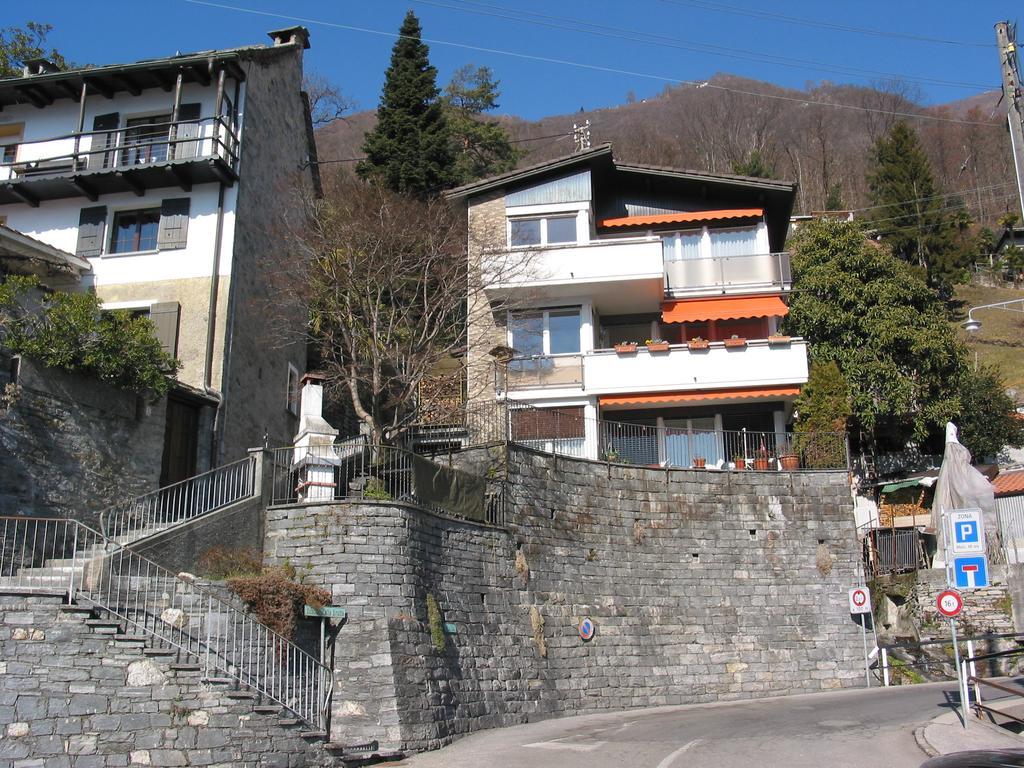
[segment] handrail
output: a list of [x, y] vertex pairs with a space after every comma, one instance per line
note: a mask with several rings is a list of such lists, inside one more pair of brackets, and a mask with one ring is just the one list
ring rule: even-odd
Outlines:
[[[177, 575], [76, 520], [0, 516], [0, 589], [17, 592], [66, 594], [69, 601], [84, 601], [118, 618], [136, 630], [198, 661], [208, 678], [212, 670], [267, 697], [319, 730], [327, 732], [334, 685], [330, 669], [302, 648], [192, 580]], [[199, 608], [198, 617], [189, 614]]]
[[258, 491], [256, 484], [257, 465], [254, 455], [239, 460], [133, 498], [111, 505], [99, 513], [100, 530], [104, 536], [120, 539], [125, 544], [254, 496]]

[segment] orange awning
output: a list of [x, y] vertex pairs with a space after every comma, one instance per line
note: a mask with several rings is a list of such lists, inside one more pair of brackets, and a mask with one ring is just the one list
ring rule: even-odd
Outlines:
[[667, 224], [702, 222], [720, 220], [754, 218], [762, 217], [764, 213], [764, 208], [750, 208], [671, 213], [640, 216], [634, 216], [606, 219], [600, 222], [600, 227], [653, 226]]
[[775, 399], [798, 396], [801, 388], [795, 385], [787, 387], [758, 387], [730, 390], [685, 392], [604, 396], [599, 397], [599, 406], [622, 406], [680, 404], [696, 403], [711, 400], [722, 400], [745, 401], [761, 399]]
[[662, 321], [668, 323], [676, 323], [779, 316], [788, 315], [788, 308], [778, 295], [763, 296], [744, 296], [697, 298], [674, 301], [667, 301], [662, 304]]

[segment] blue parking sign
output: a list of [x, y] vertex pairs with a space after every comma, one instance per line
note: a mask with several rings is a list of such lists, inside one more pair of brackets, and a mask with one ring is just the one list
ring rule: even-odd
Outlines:
[[987, 558], [983, 556], [957, 557], [953, 559], [955, 586], [961, 589], [981, 588], [989, 586], [987, 571]]
[[981, 555], [985, 553], [985, 544], [984, 523], [982, 510], [974, 508], [956, 509], [949, 512], [948, 527], [949, 541], [953, 555]]
[[979, 542], [979, 529], [976, 521], [972, 520], [968, 520], [955, 523], [954, 528], [956, 543], [974, 543]]

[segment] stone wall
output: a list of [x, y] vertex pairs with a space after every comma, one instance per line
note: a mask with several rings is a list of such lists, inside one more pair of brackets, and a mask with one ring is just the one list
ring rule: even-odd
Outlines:
[[[149, 404], [134, 394], [105, 384], [93, 378], [45, 367], [22, 357], [15, 382], [21, 389], [14, 404], [6, 411], [0, 408], [0, 513], [7, 515], [74, 518], [95, 527], [98, 511], [116, 502], [155, 489], [159, 483], [165, 425], [165, 400]], [[0, 391], [9, 380], [9, 366], [0, 364]]]
[[[726, 473], [636, 468], [557, 458], [513, 448], [507, 460], [511, 491], [508, 530], [439, 517], [388, 502], [275, 508], [268, 511], [265, 555], [270, 562], [289, 560], [309, 582], [324, 586], [350, 614], [336, 642], [336, 694], [332, 738], [338, 742], [380, 739], [383, 748], [432, 749], [470, 731], [574, 712], [707, 701], [829, 689], [859, 684], [863, 676], [859, 629], [848, 614], [847, 589], [856, 579], [858, 554], [847, 477], [839, 473]], [[433, 648], [426, 608], [428, 595], [437, 599], [444, 621], [455, 625], [442, 651]], [[589, 642], [580, 641], [576, 628], [584, 616], [595, 620], [598, 634]]]
[[226, 689], [202, 682], [198, 669], [174, 669], [171, 659], [145, 656], [139, 643], [119, 641], [88, 626], [81, 615], [63, 612], [58, 598], [0, 596], [0, 765], [54, 768], [88, 768], [136, 766], [257, 766], [279, 768], [321, 764], [315, 746], [299, 736], [300, 727], [280, 725], [277, 714], [254, 711], [252, 698], [231, 699]]
[[[964, 599], [964, 608], [958, 620], [962, 636], [1015, 633], [1011, 595], [1007, 582], [1007, 566], [992, 564], [990, 568], [990, 587], [960, 591]], [[948, 588], [945, 569], [928, 569], [918, 571], [913, 599], [916, 604], [922, 640], [941, 639], [948, 637], [948, 623], [937, 611], [937, 596]]]

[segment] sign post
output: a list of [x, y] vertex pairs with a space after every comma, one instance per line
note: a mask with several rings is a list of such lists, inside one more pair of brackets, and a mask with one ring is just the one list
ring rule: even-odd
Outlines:
[[862, 631], [862, 641], [864, 654], [866, 687], [870, 687], [870, 665], [866, 637], [866, 626], [867, 616], [872, 613], [870, 591], [864, 586], [850, 589], [848, 597], [850, 613], [854, 616], [858, 616]]
[[966, 509], [947, 511], [943, 508], [943, 535], [948, 589], [938, 596], [937, 603], [938, 611], [949, 619], [961, 702], [963, 727], [968, 729], [969, 695], [958, 645], [955, 618], [963, 609], [963, 599], [954, 587], [965, 588], [975, 588], [987, 585], [987, 571], [984, 544], [985, 539], [982, 513], [980, 509]]

